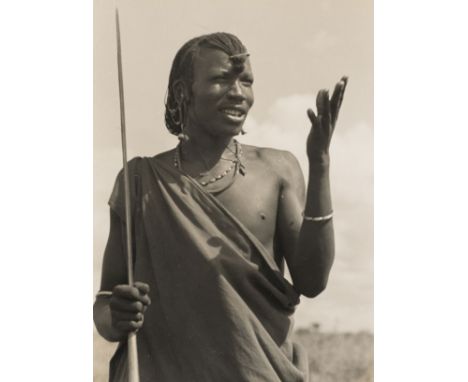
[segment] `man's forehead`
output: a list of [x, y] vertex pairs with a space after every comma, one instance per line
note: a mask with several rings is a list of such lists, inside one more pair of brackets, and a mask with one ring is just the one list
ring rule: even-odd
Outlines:
[[[202, 47], [196, 56], [194, 64], [195, 70], [207, 71], [217, 69], [222, 69], [229, 70], [233, 67], [233, 63], [229, 55], [221, 50]], [[250, 70], [250, 63], [248, 58], [246, 58], [245, 63], [246, 69]]]

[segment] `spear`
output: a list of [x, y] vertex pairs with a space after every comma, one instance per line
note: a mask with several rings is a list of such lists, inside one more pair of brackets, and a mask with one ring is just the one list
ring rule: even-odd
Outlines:
[[[124, 191], [125, 201], [126, 233], [128, 282], [132, 287], [134, 283], [133, 274], [132, 237], [131, 232], [131, 212], [128, 168], [127, 161], [126, 138], [125, 112], [122, 68], [121, 49], [119, 15], [118, 10], [116, 7], [115, 16], [116, 24], [117, 46], [118, 79], [119, 87], [120, 111], [122, 148], [123, 158]], [[136, 332], [131, 332], [128, 336], [127, 344], [128, 358], [128, 382], [139, 382], [138, 358], [137, 351]]]

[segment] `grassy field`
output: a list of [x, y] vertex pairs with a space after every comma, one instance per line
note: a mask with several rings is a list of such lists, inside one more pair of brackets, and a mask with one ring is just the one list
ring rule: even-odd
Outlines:
[[[373, 334], [365, 332], [353, 333], [341, 333], [321, 332], [316, 329], [299, 329], [295, 334], [295, 338], [308, 349], [309, 358], [310, 382], [373, 382]], [[108, 382], [108, 363], [117, 345], [106, 342], [94, 331], [94, 382]]]
[[309, 362], [310, 382], [373, 382], [373, 334], [365, 332], [353, 333], [344, 333], [320, 332], [313, 329], [309, 330], [302, 329], [295, 332], [295, 336], [300, 343], [305, 346], [308, 352]]

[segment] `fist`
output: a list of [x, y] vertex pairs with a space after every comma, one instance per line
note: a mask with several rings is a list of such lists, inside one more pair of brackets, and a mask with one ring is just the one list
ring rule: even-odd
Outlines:
[[149, 291], [149, 285], [141, 282], [135, 282], [134, 286], [126, 285], [118, 285], [114, 287], [109, 304], [112, 321], [112, 326], [119, 331], [127, 334], [136, 331], [142, 327], [144, 320], [144, 314], [151, 301], [148, 295]]

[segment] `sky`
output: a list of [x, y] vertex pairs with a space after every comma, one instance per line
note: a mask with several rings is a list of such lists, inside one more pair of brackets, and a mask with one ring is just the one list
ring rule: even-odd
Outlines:
[[[296, 314], [296, 327], [305, 327], [318, 322], [323, 329], [344, 331], [373, 330], [373, 15], [372, 0], [328, 0], [306, 1], [240, 0], [235, 2], [206, 0], [194, 2], [168, 0], [160, 1], [141, 0], [137, 1], [118, 1], [121, 27], [128, 149], [128, 156], [150, 156], [175, 146], [177, 139], [168, 133], [164, 125], [164, 99], [171, 62], [180, 45], [194, 36], [217, 31], [236, 33], [249, 50], [255, 81], [255, 102], [245, 126], [248, 133], [238, 140], [250, 144], [289, 150], [298, 158], [305, 175], [308, 171], [304, 144], [310, 127], [305, 109], [315, 106], [316, 92], [322, 88], [332, 89], [343, 74], [350, 78], [331, 148], [331, 174], [336, 240], [336, 258], [327, 289], [315, 299], [303, 298]], [[114, 14], [114, 2], [94, 0], [94, 292], [98, 290], [102, 258], [109, 227], [108, 199], [117, 173], [122, 166]]]

